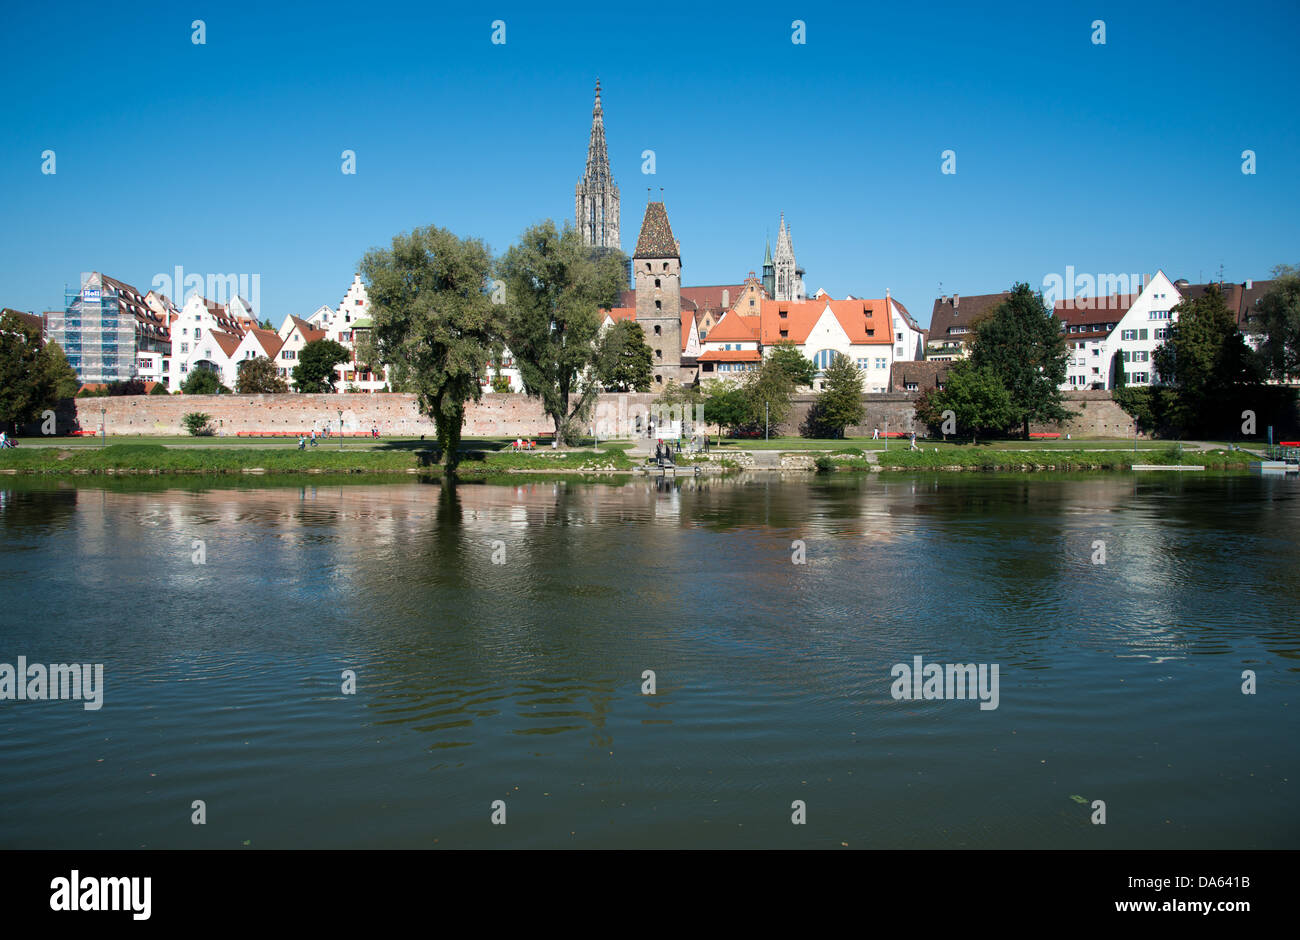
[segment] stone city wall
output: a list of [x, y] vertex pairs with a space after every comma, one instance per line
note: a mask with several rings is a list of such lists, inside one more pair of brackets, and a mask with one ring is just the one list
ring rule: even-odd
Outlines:
[[[182, 418], [188, 412], [208, 413], [219, 435], [234, 436], [239, 432], [287, 431], [338, 430], [340, 410], [345, 431], [365, 431], [376, 425], [384, 436], [418, 437], [435, 435], [433, 422], [418, 413], [414, 395], [391, 393], [385, 394], [138, 396], [76, 399], [62, 404], [56, 413], [59, 434], [72, 430], [98, 431], [102, 420], [109, 435], [185, 435]], [[480, 402], [468, 404], [465, 437], [538, 437], [554, 431], [538, 400], [525, 395], [488, 393]], [[1131, 436], [1133, 420], [1103, 391], [1066, 392], [1066, 406], [1077, 414], [1062, 425], [1034, 426], [1032, 430], [1070, 433], [1074, 438]], [[925, 433], [914, 415], [915, 392], [864, 395], [866, 414], [863, 424], [847, 430], [850, 436], [870, 436], [873, 429]], [[653, 407], [654, 395], [647, 393], [609, 394], [599, 397], [594, 421], [603, 436], [626, 437], [645, 426], [647, 412]], [[797, 395], [790, 415], [772, 434], [796, 435], [816, 396]]]

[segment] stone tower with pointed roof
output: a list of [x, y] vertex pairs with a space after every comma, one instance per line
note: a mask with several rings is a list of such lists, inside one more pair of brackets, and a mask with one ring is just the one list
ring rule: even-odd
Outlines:
[[636, 321], [642, 328], [651, 351], [654, 388], [661, 389], [670, 379], [682, 384], [681, 262], [678, 242], [674, 238], [663, 202], [648, 202], [640, 233], [632, 259], [636, 304]]
[[804, 271], [797, 266], [793, 250], [791, 236], [782, 212], [775, 258], [773, 263], [775, 279], [773, 298], [779, 301], [791, 301], [800, 302], [806, 299], [803, 281]]
[[597, 79], [591, 132], [585, 173], [575, 192], [575, 222], [580, 232], [583, 244], [598, 249], [621, 249], [619, 228], [620, 216], [620, 197], [611, 172], [605, 137], [599, 79]]

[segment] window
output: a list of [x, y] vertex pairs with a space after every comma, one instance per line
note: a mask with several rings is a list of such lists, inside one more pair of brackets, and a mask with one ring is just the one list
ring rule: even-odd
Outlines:
[[1149, 320], [1166, 320], [1170, 319], [1170, 310], [1153, 310], [1149, 312]]
[[875, 369], [882, 369], [886, 368], [886, 364], [887, 360], [882, 357], [875, 359]]
[[825, 370], [830, 365], [837, 351], [829, 349], [824, 349], [817, 352], [813, 358], [813, 360], [819, 371]]
[[1168, 328], [1156, 328], [1154, 331], [1154, 338], [1160, 340], [1166, 339], [1168, 335]]
[[1121, 341], [1128, 341], [1137, 339], [1137, 330], [1133, 329], [1129, 329], [1121, 331]]
[[1138, 329], [1138, 340], [1148, 340], [1148, 329], [1144, 328]]
[[656, 288], [660, 288], [661, 284], [660, 279], [656, 278], [654, 282], [655, 289]]
[[1135, 351], [1133, 354], [1133, 362], [1145, 362], [1149, 361], [1149, 353], [1146, 351]]
[[1123, 362], [1127, 363], [1131, 361], [1131, 353], [1127, 350], [1123, 350], [1121, 353], [1121, 358]]
[[662, 349], [655, 349], [655, 357], [658, 359], [662, 359]]
[[1095, 346], [1092, 350], [1092, 356], [1100, 356], [1100, 348]]
[[657, 300], [655, 302], [655, 309], [657, 310], [661, 310], [662, 306], [661, 301]]
[[654, 335], [661, 335], [662, 330], [660, 325], [654, 325]]
[[1131, 374], [1131, 381], [1140, 384], [1145, 384], [1149, 383], [1149, 374], [1145, 372], [1137, 372]]
[[188, 370], [187, 364], [182, 361], [180, 368], [181, 373], [186, 373]]
[[869, 367], [869, 359], [864, 357], [856, 359], [856, 365], [859, 370], [867, 370]]
[[182, 354], [188, 353], [188, 343], [180, 343], [180, 350]]
[[918, 391], [918, 384], [914, 382], [906, 382], [905, 385], [905, 391]]

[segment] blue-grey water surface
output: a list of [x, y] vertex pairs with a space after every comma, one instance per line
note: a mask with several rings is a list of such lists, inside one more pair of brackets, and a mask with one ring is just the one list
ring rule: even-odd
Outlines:
[[[1297, 699], [1300, 688], [1300, 486], [1293, 480], [1232, 476], [839, 475], [833, 478], [752, 474], [736, 480], [594, 483], [521, 477], [517, 485], [328, 482], [236, 486], [190, 480], [54, 482], [13, 477], [0, 484], [0, 663], [104, 663], [106, 696], [99, 712], [68, 701], [0, 701], [0, 847], [69, 848], [177, 847], [1299, 847]], [[976, 701], [894, 701], [890, 668], [920, 655], [927, 662], [1000, 664], [1000, 707], [982, 711]], [[791, 824], [792, 801], [806, 802], [807, 825]], [[1258, 693], [1242, 695], [1243, 670], [1256, 671]], [[341, 694], [343, 670], [356, 671], [356, 695]], [[1106, 825], [1091, 824], [1093, 800], [1105, 801]], [[643, 671], [654, 670], [658, 693], [642, 695]], [[206, 802], [206, 825], [192, 825], [193, 801]], [[492, 825], [495, 800], [505, 801], [506, 825]], [[195, 539], [202, 540], [207, 563], [194, 565]]]

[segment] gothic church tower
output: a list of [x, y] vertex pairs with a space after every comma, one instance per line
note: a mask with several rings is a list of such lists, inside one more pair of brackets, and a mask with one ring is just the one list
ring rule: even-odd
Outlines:
[[596, 84], [593, 118], [585, 173], [575, 192], [575, 221], [584, 245], [599, 249], [620, 249], [619, 221], [620, 217], [620, 197], [610, 169], [605, 137], [599, 79]]
[[793, 250], [791, 236], [782, 212], [775, 258], [773, 263], [775, 274], [775, 288], [774, 299], [781, 301], [804, 301], [806, 297], [803, 281], [804, 271], [797, 266]]

